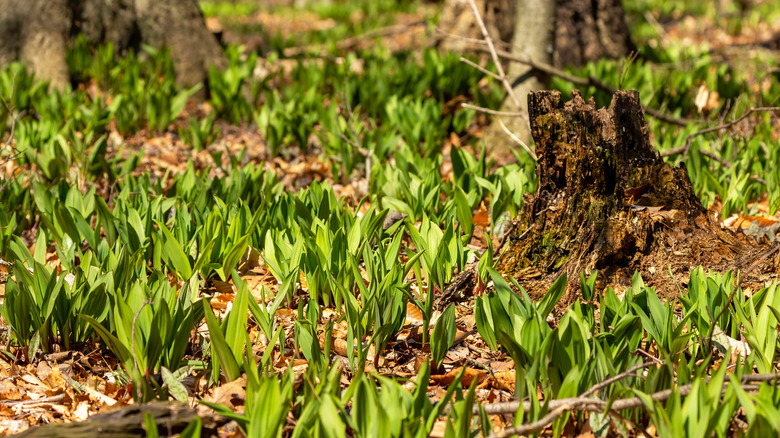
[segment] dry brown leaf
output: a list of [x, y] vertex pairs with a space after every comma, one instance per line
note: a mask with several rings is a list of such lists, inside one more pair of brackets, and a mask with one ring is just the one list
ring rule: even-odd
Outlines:
[[[221, 294], [225, 294], [234, 295], [234, 290], [232, 284], [216, 279], [212, 279], [211, 282], [214, 288]], [[232, 301], [232, 299], [229, 300]]]
[[246, 391], [246, 375], [220, 386], [213, 388], [204, 396], [204, 400], [208, 402], [222, 404], [233, 410], [236, 410], [237, 406], [242, 406], [243, 402], [234, 404], [234, 400], [245, 400]]
[[479, 209], [473, 216], [473, 224], [481, 227], [486, 228], [490, 226], [490, 219], [487, 208], [484, 203], [481, 203]]
[[[431, 381], [439, 385], [448, 386], [453, 383], [463, 367], [454, 368], [447, 373], [440, 375], [433, 375], [430, 377]], [[486, 374], [471, 368], [466, 367], [466, 370], [461, 380], [461, 384], [463, 387], [467, 387], [471, 385], [472, 381], [477, 380], [477, 382], [481, 382], [486, 378]]]
[[484, 388], [491, 386], [497, 389], [501, 389], [513, 393], [515, 388], [516, 371], [513, 370], [509, 371], [495, 372], [482, 382], [480, 383], [479, 387]]
[[334, 352], [339, 355], [344, 357], [348, 357], [348, 345], [345, 339], [338, 338], [333, 337], [332, 346]]
[[90, 400], [96, 403], [107, 406], [114, 406], [118, 401], [90, 387], [85, 385], [84, 388], [84, 392], [89, 396]]
[[46, 377], [45, 380], [51, 389], [58, 390], [68, 385], [60, 372], [59, 367], [55, 366], [56, 367], [51, 368]]
[[411, 302], [407, 302], [407, 312], [406, 317], [405, 324], [411, 324], [418, 325], [423, 324], [423, 319], [424, 321], [423, 315], [420, 309]]
[[83, 421], [87, 419], [91, 415], [90, 411], [90, 407], [89, 403], [85, 402], [80, 402], [71, 414], [72, 419], [76, 421]]
[[430, 437], [435, 438], [440, 438], [444, 437], [447, 423], [446, 420], [442, 420], [440, 419], [435, 422], [433, 427], [429, 435]]

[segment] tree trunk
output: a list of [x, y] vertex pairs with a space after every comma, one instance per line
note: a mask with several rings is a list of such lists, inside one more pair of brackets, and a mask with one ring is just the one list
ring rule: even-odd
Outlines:
[[[579, 65], [604, 57], [619, 58], [635, 50], [629, 36], [621, 0], [597, 0], [584, 2], [576, 0], [483, 0], [477, 2], [478, 8], [483, 14], [490, 36], [499, 41], [512, 41], [511, 53], [561, 68], [567, 65]], [[494, 157], [500, 165], [513, 160], [511, 149], [518, 147], [506, 133], [507, 129], [529, 145], [532, 141], [527, 116], [509, 117], [495, 117], [493, 124], [486, 130], [484, 138]], [[526, 111], [526, 97], [529, 92], [548, 88], [548, 78], [522, 64], [514, 63], [509, 66], [508, 76], [514, 87], [514, 93], [520, 101], [519, 107], [510, 97], [504, 100], [501, 110], [507, 112]], [[477, 28], [472, 11], [465, 0], [445, 0], [440, 27], [446, 32], [465, 37], [482, 39], [481, 31]], [[474, 46], [464, 41], [440, 36], [435, 42], [441, 49], [465, 51]]]
[[[501, 108], [501, 112], [522, 112], [521, 116], [497, 116], [488, 130], [485, 142], [492, 146], [494, 155], [508, 158], [512, 156], [508, 148], [518, 146], [511, 143], [506, 131], [510, 131], [525, 143], [530, 144], [532, 140], [528, 117], [527, 95], [534, 91], [549, 88], [549, 76], [522, 63], [511, 63], [507, 73], [510, 80], [516, 100], [510, 96], [506, 97]], [[512, 53], [526, 56], [539, 62], [551, 64], [553, 59], [553, 50], [555, 42], [556, 14], [556, 0], [518, 0], [515, 18], [514, 36], [512, 42]]]
[[195, 0], [47, 0], [0, 0], [0, 64], [20, 60], [40, 78], [49, 80], [54, 88], [63, 89], [70, 80], [65, 59], [65, 52], [79, 34], [96, 43], [111, 42], [120, 53], [129, 50], [138, 50], [144, 43], [155, 47], [168, 46], [175, 64], [178, 82], [182, 85], [192, 85], [206, 81], [210, 65], [222, 68], [228, 65], [221, 48], [213, 35], [209, 33]]
[[555, 33], [555, 49], [553, 57], [554, 65], [561, 67], [568, 65], [582, 65], [590, 61], [602, 58], [618, 58], [624, 56], [636, 49], [630, 39], [621, 0], [600, 0], [592, 1], [570, 0], [558, 0]]
[[760, 245], [752, 238], [721, 229], [696, 197], [684, 167], [673, 168], [661, 159], [649, 143], [647, 127], [636, 91], [620, 91], [615, 94], [610, 109], [596, 109], [593, 99], [586, 103], [577, 91], [573, 92], [572, 99], [564, 104], [558, 91], [543, 91], [530, 94], [528, 100], [531, 130], [537, 147], [539, 188], [518, 218], [497, 268], [502, 274], [516, 278], [528, 291], [531, 298], [539, 298], [559, 275], [568, 273], [569, 293], [560, 304], [567, 305], [577, 297], [580, 273], [590, 274], [594, 270], [599, 270], [599, 285], [612, 285], [617, 290], [626, 288], [635, 270], [662, 296], [675, 295], [679, 284], [686, 284], [691, 267], [700, 265], [717, 270], [740, 269], [743, 282], [755, 281], [757, 285], [780, 266], [780, 253], [766, 245]]
[[65, 56], [67, 31], [71, 21], [71, 12], [64, 0], [0, 0], [0, 66], [18, 60], [22, 62], [39, 77], [49, 79], [54, 88], [63, 89], [69, 80]]
[[[514, 33], [516, 0], [475, 0], [475, 4], [480, 12], [489, 34], [496, 42], [510, 42]], [[472, 8], [467, 0], [445, 0], [442, 9], [439, 27], [447, 33], [469, 38], [482, 38], [482, 33], [476, 22]], [[466, 52], [471, 48], [471, 44], [465, 40], [447, 37], [446, 35], [436, 34], [429, 43], [444, 51]]]

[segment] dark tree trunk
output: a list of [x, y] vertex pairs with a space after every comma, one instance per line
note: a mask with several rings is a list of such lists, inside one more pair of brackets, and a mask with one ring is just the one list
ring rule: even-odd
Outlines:
[[636, 91], [620, 91], [615, 94], [610, 108], [597, 109], [592, 99], [586, 103], [576, 90], [570, 101], [564, 103], [558, 91], [542, 91], [529, 94], [530, 125], [537, 147], [539, 190], [525, 206], [507, 243], [508, 247], [498, 263], [498, 271], [515, 278], [536, 298], [540, 297], [558, 276], [567, 272], [571, 291], [561, 305], [567, 304], [577, 297], [580, 273], [600, 272], [600, 286], [611, 285], [618, 289], [628, 285], [635, 270], [663, 296], [677, 293], [677, 285], [686, 283], [691, 268], [700, 265], [717, 270], [740, 269], [742, 281], [763, 280], [762, 273], [775, 271], [780, 261], [776, 248], [758, 244], [751, 238], [721, 229], [696, 197], [684, 167], [673, 168], [662, 160], [649, 143], [647, 127]]
[[11, 0], [0, 0], [0, 65], [19, 60], [38, 76], [49, 79], [53, 87], [61, 89], [68, 83], [69, 77], [65, 60], [65, 51], [68, 43], [66, 38], [72, 17], [71, 12], [65, 0], [31, 0], [27, 1]]
[[[629, 36], [621, 0], [483, 0], [477, 4], [485, 19], [489, 32], [494, 39], [512, 43], [510, 50], [514, 55], [531, 58], [535, 61], [562, 67], [568, 65], [579, 65], [604, 57], [617, 58], [628, 55], [634, 48]], [[514, 160], [510, 150], [517, 147], [507, 134], [506, 129], [528, 144], [532, 141], [527, 116], [514, 117], [498, 116], [487, 131], [484, 138], [494, 157], [500, 164]], [[500, 109], [505, 112], [526, 112], [525, 101], [529, 92], [548, 88], [548, 77], [522, 64], [515, 63], [508, 67], [508, 75], [520, 104], [508, 97]], [[482, 38], [481, 31], [477, 26], [468, 2], [456, 0], [445, 0], [440, 27], [446, 32], [471, 38]], [[473, 46], [462, 40], [440, 37], [437, 43], [442, 49], [463, 51]]]
[[[546, 40], [544, 28], [554, 29], [554, 40], [551, 45], [553, 65], [560, 68], [569, 65], [578, 65], [605, 57], [616, 58], [628, 55], [635, 47], [630, 39], [621, 0], [598, 0], [592, 1], [570, 0], [475, 0], [476, 5], [482, 16], [489, 34], [497, 41], [511, 42], [518, 31]], [[456, 0], [445, 0], [439, 25], [444, 32], [468, 38], [483, 39], [468, 1]], [[467, 41], [436, 35], [431, 43], [444, 50], [465, 51], [474, 47]], [[529, 20], [524, 21], [517, 16], [516, 10], [525, 16], [537, 14], [544, 3], [552, 3], [555, 14], [550, 23], [540, 25]], [[529, 55], [527, 47], [537, 43], [533, 41], [524, 42], [517, 40], [512, 44], [518, 54]], [[533, 24], [532, 28], [523, 30], [517, 27], [523, 23]]]
[[[496, 41], [510, 42], [514, 34], [515, 19], [514, 19], [517, 0], [474, 0], [490, 35]], [[482, 38], [482, 33], [476, 21], [471, 7], [467, 1], [455, 0], [445, 0], [439, 23], [439, 28], [448, 33], [469, 38]], [[442, 50], [459, 52], [468, 51], [472, 46], [467, 41], [454, 38], [449, 38], [443, 35], [434, 35], [430, 43]]]
[[49, 79], [53, 87], [61, 89], [70, 81], [64, 54], [79, 33], [95, 43], [112, 42], [120, 53], [130, 49], [137, 50], [144, 44], [157, 47], [166, 46], [170, 48], [172, 58], [176, 66], [177, 79], [181, 85], [192, 85], [206, 81], [209, 67], [215, 65], [220, 68], [226, 66], [226, 60], [219, 44], [208, 30], [195, 0], [47, 0], [0, 0], [0, 64], [20, 60], [40, 78]]
[[582, 65], [590, 61], [602, 58], [618, 58], [626, 55], [636, 49], [630, 39], [621, 0], [599, 0], [593, 1], [571, 0], [558, 0], [555, 33], [555, 48], [553, 59], [555, 65], [561, 67], [567, 65]]

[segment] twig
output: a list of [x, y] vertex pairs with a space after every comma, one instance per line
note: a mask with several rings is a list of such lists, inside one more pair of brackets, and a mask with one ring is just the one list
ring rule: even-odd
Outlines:
[[[8, 114], [11, 118], [11, 127], [6, 141], [0, 148], [0, 154], [7, 148], [14, 149], [11, 145], [13, 139], [18, 118], [24, 114], [24, 111], [14, 115], [12, 109], [11, 102], [13, 101], [13, 97], [15, 93], [15, 83], [16, 75], [15, 73], [12, 79], [11, 92], [8, 100], [0, 96], [0, 98]], [[10, 161], [15, 160], [17, 156], [22, 153], [17, 149], [14, 153], [10, 153], [7, 159], [1, 162], [0, 161], [0, 166], [3, 166]], [[7, 178], [0, 187], [0, 191], [3, 191], [12, 178]]]
[[521, 146], [535, 161], [539, 161], [535, 153], [525, 142], [512, 132], [506, 126], [501, 118], [497, 119], [500, 126], [504, 131], [510, 138]]
[[492, 39], [487, 30], [474, 0], [469, 0], [472, 9], [483, 36], [485, 44], [487, 45], [489, 52], [496, 67], [499, 77], [500, 77], [505, 89], [517, 108], [521, 107], [520, 101], [515, 94], [511, 85], [508, 81]]
[[461, 107], [492, 115], [512, 117], [523, 116], [527, 114], [524, 112], [515, 112], [499, 111], [477, 106], [470, 104], [466, 103], [462, 103]]
[[[566, 72], [549, 64], [535, 60], [526, 55], [517, 55], [504, 50], [495, 50], [496, 55], [500, 58], [510, 61], [517, 62], [527, 65], [534, 69], [552, 76], [555, 76], [579, 86], [591, 86], [613, 95], [617, 90], [617, 88], [599, 79], [592, 76], [582, 77], [573, 75]], [[664, 113], [658, 110], [642, 105], [642, 109], [646, 113], [659, 120], [672, 124], [680, 126], [685, 126], [695, 121], [687, 119], [679, 118]], [[475, 49], [483, 51], [490, 52], [490, 49], [485, 47], [485, 42], [447, 33], [437, 29], [437, 31], [449, 37], [464, 40], [476, 45]]]
[[572, 410], [572, 407], [566, 404], [564, 404], [550, 412], [540, 419], [534, 422], [523, 424], [519, 426], [507, 428], [499, 434], [492, 433], [489, 437], [502, 438], [514, 435], [526, 435], [543, 428], [550, 424], [561, 415], [567, 411]]
[[12, 109], [11, 105], [8, 101], [12, 102], [15, 91], [15, 83], [16, 75], [15, 73], [12, 79], [11, 92], [8, 100], [1, 96], [0, 97], [5, 108], [8, 113], [12, 118], [12, 124], [10, 133], [8, 138], [4, 145], [0, 148], [0, 152], [10, 146], [13, 136], [15, 125], [16, 119], [12, 113]]
[[[683, 158], [685, 158], [689, 152], [692, 141], [697, 136], [712, 132], [728, 129], [750, 116], [754, 112], [773, 112], [780, 111], [780, 107], [758, 107], [756, 108], [751, 108], [738, 118], [730, 122], [716, 126], [703, 129], [689, 135], [687, 138], [685, 145], [665, 151], [660, 154], [663, 157], [683, 153]], [[715, 158], [713, 154], [705, 154], [705, 150], [701, 153], [711, 158]], [[721, 160], [716, 158], [721, 163], [726, 164]]]
[[580, 397], [587, 397], [608, 386], [613, 383], [628, 377], [635, 377], [634, 372], [642, 369], [647, 368], [655, 364], [655, 362], [643, 362], [632, 367], [625, 371], [603, 381], [596, 384], [592, 387], [586, 391], [581, 394]]
[[29, 405], [47, 403], [54, 403], [62, 401], [65, 397], [64, 393], [52, 396], [46, 397], [40, 399], [18, 400], [1, 400], [0, 404], [8, 406], [19, 405]]
[[[484, 40], [480, 39], [463, 36], [449, 33], [436, 26], [433, 31], [441, 36], [459, 40], [462, 41], [473, 44], [481, 45], [485, 44]], [[513, 44], [499, 40], [494, 42], [495, 45], [508, 49], [512, 49], [512, 45]]]
[[[603, 413], [608, 403], [603, 400], [578, 396], [570, 398], [551, 400], [547, 407], [554, 410], [563, 405], [570, 405], [571, 410], [578, 410]], [[487, 414], [499, 414], [516, 412], [520, 408], [527, 410], [531, 408], [531, 401], [514, 401], [481, 405]], [[750, 390], [758, 389], [754, 386], [743, 384], [754, 382], [780, 381], [780, 372], [772, 374], [754, 374], [742, 376], [741, 381], [744, 389]], [[693, 387], [693, 383], [670, 389], [662, 390], [648, 395], [652, 400], [658, 402], [667, 400], [676, 389], [681, 397], [687, 396]], [[615, 400], [609, 408], [617, 411], [636, 408], [644, 406], [642, 399], [638, 397], [630, 397]], [[723, 383], [723, 392], [731, 383], [727, 381]], [[704, 380], [708, 382], [709, 378]]]
[[452, 345], [452, 346], [456, 346], [462, 342], [468, 337], [476, 333], [477, 331], [476, 327], [463, 333], [462, 333], [453, 340]]
[[663, 363], [662, 361], [649, 353], [643, 350], [644, 349], [636, 348], [635, 353], [642, 355], [652, 360], [653, 361], [657, 364], [662, 365]]
[[476, 63], [462, 56], [459, 60], [464, 63], [476, 69], [484, 74], [489, 76], [499, 81], [502, 81], [502, 78], [497, 74], [490, 71]]

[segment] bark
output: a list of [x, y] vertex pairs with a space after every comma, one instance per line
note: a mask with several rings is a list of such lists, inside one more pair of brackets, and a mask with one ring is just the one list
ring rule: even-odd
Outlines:
[[69, 80], [65, 56], [68, 27], [71, 19], [70, 9], [67, 7], [66, 0], [0, 0], [0, 65], [19, 60], [40, 77], [48, 78], [54, 88], [63, 89]]
[[[485, 24], [488, 32], [495, 41], [510, 42], [514, 33], [516, 0], [474, 0]], [[478, 26], [468, 0], [445, 0], [442, 9], [439, 27], [446, 32], [452, 34], [470, 38], [482, 38], [481, 30]], [[466, 41], [435, 34], [430, 43], [443, 51], [467, 52], [471, 45]]]
[[611, 58], [618, 58], [628, 54], [635, 49], [629, 37], [628, 28], [624, 18], [624, 12], [621, 0], [600, 0], [592, 1], [570, 0], [557, 0], [558, 4], [556, 20], [554, 64], [558, 66], [574, 65], [578, 66], [604, 57]]
[[[179, 433], [198, 416], [195, 410], [185, 405], [176, 403], [155, 402], [141, 405], [133, 404], [112, 412], [97, 414], [82, 422], [72, 423], [57, 423], [31, 428], [15, 436], [22, 438], [43, 438], [66, 437], [76, 438], [87, 437], [118, 438], [147, 436], [144, 423], [144, 418], [148, 413], [154, 419], [160, 436], [172, 436]], [[217, 436], [213, 429], [216, 424], [224, 423], [221, 419], [206, 418], [201, 436]]]
[[[527, 95], [531, 92], [548, 88], [550, 77], [521, 63], [511, 63], [507, 75], [512, 82], [512, 86], [517, 102], [508, 95], [500, 110], [506, 112], [520, 112], [524, 115], [512, 117], [497, 116], [489, 130], [485, 140], [488, 145], [493, 145], [493, 152], [495, 156], [512, 157], [509, 148], [518, 146], [511, 143], [503, 127], [498, 124], [501, 120], [506, 128], [529, 145], [532, 139], [528, 119]], [[548, 64], [552, 63], [555, 33], [556, 0], [518, 0], [512, 46], [513, 54], [525, 55], [535, 60]]]
[[206, 81], [210, 65], [222, 68], [228, 65], [221, 48], [213, 35], [209, 33], [195, 0], [54, 0], [0, 0], [0, 65], [17, 60], [21, 61], [40, 78], [49, 79], [54, 88], [63, 89], [70, 81], [64, 54], [79, 33], [95, 43], [113, 43], [119, 54], [129, 50], [139, 50], [143, 43], [156, 47], [168, 46], [176, 67], [177, 79], [180, 85], [192, 85]]
[[580, 272], [588, 275], [594, 270], [599, 270], [599, 286], [609, 285], [618, 290], [627, 286], [635, 270], [664, 297], [676, 294], [679, 286], [687, 283], [690, 269], [700, 265], [717, 270], [740, 269], [743, 284], [753, 281], [757, 284], [772, 275], [780, 264], [780, 252], [770, 246], [757, 244], [754, 239], [721, 229], [697, 198], [684, 167], [672, 167], [663, 161], [649, 143], [647, 127], [636, 91], [620, 91], [615, 94], [610, 108], [596, 109], [594, 101], [585, 102], [577, 91], [573, 92], [571, 101], [563, 103], [559, 91], [542, 91], [529, 94], [530, 127], [537, 146], [539, 187], [536, 193], [524, 207], [497, 267], [503, 274], [517, 279], [533, 298], [539, 298], [559, 275], [568, 273], [569, 293], [560, 305], [567, 305], [578, 296]]
[[[621, 0], [597, 0], [589, 1], [567, 0], [485, 0], [477, 3], [483, 13], [489, 32], [493, 38], [502, 41], [512, 41], [511, 52], [561, 68], [567, 65], [579, 65], [604, 57], [618, 58], [629, 54], [634, 48], [629, 36]], [[514, 160], [510, 150], [517, 147], [500, 124], [499, 120], [523, 141], [530, 144], [532, 140], [527, 117], [497, 117], [485, 133], [485, 141], [498, 163], [503, 164]], [[501, 110], [511, 112], [527, 110], [525, 103], [529, 92], [548, 88], [548, 78], [521, 64], [515, 63], [509, 66], [508, 75], [514, 86], [514, 92], [521, 102], [518, 107], [510, 97], [505, 100]], [[465, 0], [446, 0], [439, 26], [446, 32], [471, 38], [482, 38], [481, 31], [476, 27], [472, 10]], [[470, 46], [462, 40], [444, 38], [434, 41], [443, 50], [467, 51]]]
[[168, 46], [171, 52], [171, 56], [175, 64], [177, 79], [181, 84], [192, 85], [207, 81], [210, 64], [222, 69], [227, 66], [227, 61], [220, 46], [215, 38], [207, 29], [202, 15], [195, 0], [136, 0], [136, 9], [138, 24], [145, 43], [155, 46]]

